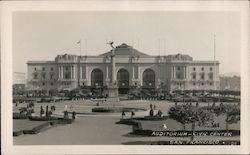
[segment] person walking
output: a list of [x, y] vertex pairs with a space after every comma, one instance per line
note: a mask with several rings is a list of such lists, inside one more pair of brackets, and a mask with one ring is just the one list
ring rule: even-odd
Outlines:
[[46, 107], [46, 117], [50, 116], [49, 115], [48, 104]]
[[135, 114], [134, 111], [131, 111], [131, 118], [132, 120]]
[[53, 109], [53, 104], [50, 108], [51, 112], [55, 111]]
[[72, 118], [74, 121], [76, 114], [76, 112], [74, 110], [72, 113]]
[[52, 114], [52, 110], [49, 110], [48, 113], [48, 117], [51, 117], [53, 113]]
[[41, 105], [40, 112], [40, 116], [41, 118], [44, 113], [43, 107]]
[[150, 109], [149, 115], [152, 117], [154, 114], [154, 113], [153, 109]]
[[123, 120], [125, 116], [125, 112], [123, 111], [122, 111], [122, 118]]
[[162, 111], [160, 109], [157, 114], [159, 117], [162, 117]]
[[150, 108], [151, 110], [153, 105], [151, 104], [150, 104]]
[[65, 111], [67, 111], [67, 105], [65, 105], [64, 110]]
[[68, 111], [64, 111], [64, 119], [68, 119]]
[[73, 111], [73, 105], [70, 106], [70, 111]]

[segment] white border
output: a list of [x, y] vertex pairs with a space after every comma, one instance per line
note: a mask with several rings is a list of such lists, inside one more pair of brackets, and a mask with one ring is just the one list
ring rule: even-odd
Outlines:
[[[179, 1], [175, 2], [171, 1], [75, 1], [71, 2], [67, 1], [49, 1], [51, 2], [43, 1], [38, 2], [30, 1], [20, 1], [14, 2], [10, 1], [8, 2], [1, 2], [1, 13], [2, 17], [1, 22], [1, 45], [2, 43], [1, 56], [2, 59], [1, 64], [1, 84], [2, 122], [2, 153], [5, 154], [91, 154], [140, 154], [199, 154], [203, 153], [210, 154], [246, 154], [250, 153], [249, 148], [249, 122], [250, 118], [249, 113], [250, 106], [249, 105], [249, 79], [250, 75], [249, 64], [249, 1], [240, 1], [242, 2], [232, 1]], [[48, 146], [44, 145], [28, 146], [30, 145], [20, 146], [13, 146], [12, 127], [12, 103], [11, 99], [12, 83], [12, 11], [239, 11], [241, 18], [241, 78], [242, 105], [241, 120], [241, 146], [146, 146], [102, 145], [52, 145]]]

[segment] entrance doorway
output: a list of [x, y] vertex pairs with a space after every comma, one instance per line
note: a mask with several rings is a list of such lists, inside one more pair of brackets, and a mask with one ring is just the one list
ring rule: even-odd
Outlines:
[[129, 90], [129, 72], [125, 69], [120, 69], [117, 74], [117, 80], [118, 84], [117, 82], [119, 88], [118, 89], [119, 94], [128, 94]]

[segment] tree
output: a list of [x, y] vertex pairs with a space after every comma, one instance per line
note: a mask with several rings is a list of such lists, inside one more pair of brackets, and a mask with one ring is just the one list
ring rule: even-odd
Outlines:
[[222, 115], [226, 115], [226, 120], [225, 118], [226, 126], [226, 130], [230, 129], [228, 128], [229, 124], [236, 123], [240, 120], [240, 106], [237, 104], [225, 104], [225, 105], [221, 103], [219, 106], [215, 106], [211, 109], [217, 116]]
[[210, 110], [207, 110], [203, 108], [199, 108], [198, 106], [194, 106], [190, 104], [186, 104], [184, 105], [176, 105], [170, 108], [169, 112], [168, 110], [169, 117], [179, 122], [183, 125], [183, 129], [185, 132], [185, 128], [186, 124], [191, 123], [192, 125], [192, 129], [191, 127], [192, 133], [191, 139], [192, 141], [194, 137], [195, 127], [196, 122], [199, 122], [199, 124], [203, 124], [203, 125], [208, 121], [209, 121], [213, 120], [213, 116]]
[[175, 120], [183, 125], [183, 129], [185, 132], [185, 126], [188, 122], [188, 115], [187, 110], [185, 106], [186, 105], [178, 105], [176, 104], [175, 106], [170, 108], [168, 112], [169, 116], [169, 118], [171, 118]]

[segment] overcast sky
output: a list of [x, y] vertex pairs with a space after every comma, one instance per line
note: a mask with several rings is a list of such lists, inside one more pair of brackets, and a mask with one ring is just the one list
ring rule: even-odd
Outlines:
[[105, 43], [109, 40], [113, 40], [116, 47], [122, 43], [126, 43], [133, 46], [141, 52], [151, 55], [164, 55], [181, 53], [190, 55], [195, 60], [213, 60], [214, 54], [214, 34], [216, 34], [216, 59], [220, 61], [220, 74], [233, 72], [240, 73], [240, 15], [236, 12], [166, 12], [100, 12], [47, 12], [43, 12], [15, 12], [13, 16], [13, 62], [14, 72], [22, 72], [27, 73], [27, 66], [26, 62], [29, 60], [54, 60], [56, 55], [65, 53], [72, 54], [79, 54], [79, 46], [75, 43], [82, 38], [82, 55], [97, 55], [106, 52], [111, 48]]

